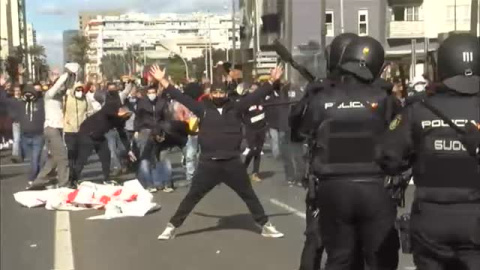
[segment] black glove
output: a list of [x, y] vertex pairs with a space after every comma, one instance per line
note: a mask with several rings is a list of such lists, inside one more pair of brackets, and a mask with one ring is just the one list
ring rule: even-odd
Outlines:
[[470, 122], [466, 124], [465, 128], [466, 134], [462, 135], [460, 139], [469, 154], [474, 157], [480, 157], [480, 131], [476, 125]]

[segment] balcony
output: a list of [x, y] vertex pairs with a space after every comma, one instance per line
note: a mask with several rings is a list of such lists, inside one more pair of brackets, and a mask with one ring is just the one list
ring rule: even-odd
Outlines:
[[389, 34], [388, 38], [392, 39], [415, 38], [420, 38], [425, 36], [424, 22], [422, 21], [391, 21], [389, 27]]

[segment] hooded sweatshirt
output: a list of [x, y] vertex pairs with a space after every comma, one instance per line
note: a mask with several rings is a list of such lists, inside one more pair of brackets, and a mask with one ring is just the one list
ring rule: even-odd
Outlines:
[[[40, 97], [33, 87], [32, 85], [25, 85], [23, 92], [22, 99], [18, 100], [9, 99], [9, 108], [15, 121], [20, 123], [21, 129], [22, 134], [31, 135], [42, 135], [43, 133], [45, 117], [44, 101], [42, 97]], [[31, 100], [26, 100], [24, 97], [25, 93], [31, 93], [35, 98]]]
[[125, 121], [117, 117], [117, 114], [120, 107], [119, 103], [115, 102], [106, 102], [102, 109], [86, 119], [80, 126], [79, 133], [82, 134], [89, 135], [92, 139], [96, 140], [100, 140], [104, 139], [104, 135], [110, 130], [114, 128], [119, 128], [123, 127]]
[[71, 133], [76, 133], [79, 129], [82, 122], [86, 119], [88, 107], [87, 101], [85, 95], [82, 96], [82, 98], [76, 98], [74, 90], [78, 87], [84, 86], [80, 83], [77, 83], [73, 88], [68, 90], [65, 97], [64, 122], [64, 132]]

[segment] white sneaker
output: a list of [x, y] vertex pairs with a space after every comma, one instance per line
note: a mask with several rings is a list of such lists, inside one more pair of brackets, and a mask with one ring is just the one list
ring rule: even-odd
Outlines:
[[284, 234], [280, 232], [269, 222], [262, 227], [262, 231], [261, 235], [264, 237], [269, 238], [280, 238], [284, 237]]
[[169, 187], [167, 187], [163, 189], [163, 192], [167, 193], [171, 193], [174, 192], [174, 189]]
[[250, 151], [249, 147], [248, 149], [247, 147], [242, 154], [243, 155], [247, 155]]
[[264, 153], [265, 152], [261, 151], [261, 155], [264, 155]]
[[175, 232], [176, 228], [170, 223], [168, 223], [166, 228], [165, 229], [162, 233], [163, 234], [159, 235], [157, 239], [160, 240], [169, 240], [174, 238], [175, 236]]
[[157, 188], [151, 187], [152, 188], [148, 188], [147, 191], [151, 193], [155, 193], [159, 190]]

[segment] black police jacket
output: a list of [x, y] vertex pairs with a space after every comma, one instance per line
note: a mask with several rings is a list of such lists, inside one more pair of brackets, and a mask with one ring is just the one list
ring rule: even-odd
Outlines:
[[[402, 113], [393, 120], [378, 147], [378, 164], [389, 174], [396, 174], [412, 166], [417, 199], [434, 202], [445, 203], [480, 201], [480, 165], [475, 157], [470, 156], [461, 142], [459, 134], [422, 104], [421, 99], [419, 101], [409, 104]], [[480, 122], [480, 97], [476, 95], [461, 95], [444, 87], [437, 89], [435, 95], [426, 98], [428, 102], [447, 116], [459, 127], [464, 127], [467, 122], [472, 122], [476, 124]]]
[[383, 179], [384, 174], [379, 166], [375, 162], [375, 147], [378, 140], [392, 118], [391, 114], [387, 112], [388, 102], [391, 102], [385, 90], [370, 84], [365, 84], [348, 75], [342, 83], [330, 84], [313, 96], [299, 125], [299, 132], [310, 138], [314, 141], [312, 152], [313, 160], [311, 161], [314, 174], [322, 180], [331, 179], [361, 180], [378, 179]]
[[185, 95], [170, 85], [165, 91], [165, 93], [186, 107], [191, 111], [200, 119], [199, 130], [199, 143], [201, 151], [200, 158], [205, 159], [221, 160], [239, 157], [241, 152], [240, 148], [242, 139], [242, 115], [253, 105], [258, 104], [269, 94], [273, 91], [273, 87], [269, 84], [265, 84], [253, 93], [241, 98], [237, 101], [230, 100], [219, 109], [208, 99], [198, 102]]

